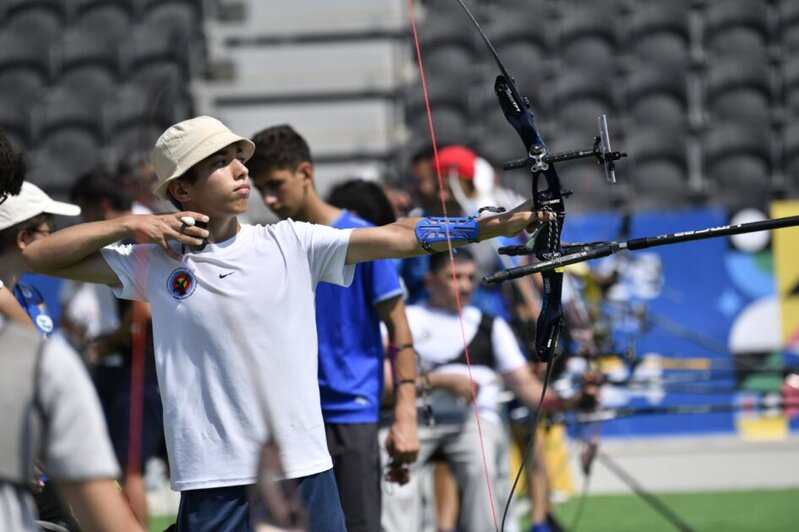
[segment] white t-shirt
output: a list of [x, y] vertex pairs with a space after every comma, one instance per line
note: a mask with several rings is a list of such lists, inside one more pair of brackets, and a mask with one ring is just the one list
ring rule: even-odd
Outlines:
[[287, 220], [270, 226], [242, 225], [238, 234], [224, 242], [208, 245], [203, 251], [186, 253], [181, 263], [169, 257], [156, 245], [112, 245], [101, 252], [123, 285], [114, 289], [120, 298], [149, 300], [152, 308], [156, 365], [164, 412], [164, 424], [173, 490], [186, 490], [249, 484], [255, 482], [258, 450], [273, 429], [287, 479], [328, 471], [333, 465], [327, 450], [317, 379], [317, 342], [314, 300], [315, 287], [320, 280], [344, 286], [351, 282], [355, 266], [344, 266], [350, 231]]
[[[422, 305], [413, 305], [406, 308], [407, 317], [414, 340], [414, 346], [419, 356], [421, 368], [426, 371], [456, 373], [468, 374], [467, 365], [460, 363], [451, 364], [446, 362], [457, 358], [464, 351], [464, 335], [467, 346], [477, 333], [482, 315], [481, 311], [475, 307], [468, 306], [463, 309], [463, 336], [458, 315], [451, 312]], [[478, 385], [477, 403], [481, 414], [494, 417], [495, 421], [499, 421], [498, 393], [502, 388], [501, 375], [526, 365], [526, 360], [509, 325], [502, 318], [495, 318], [492, 327], [492, 344], [495, 364], [494, 368], [481, 365], [472, 365], [472, 377]]]
[[[80, 358], [65, 342], [57, 338], [49, 338], [46, 342], [41, 355], [39, 397], [45, 416], [43, 451], [43, 460], [47, 474], [51, 479], [74, 481], [101, 478], [119, 478], [120, 472], [107, 432], [105, 421], [94, 387]], [[28, 491], [6, 483], [0, 483], [0, 527], [4, 530], [39, 530], [34, 523], [34, 502]], [[3, 321], [0, 317], [0, 330], [3, 326]]]

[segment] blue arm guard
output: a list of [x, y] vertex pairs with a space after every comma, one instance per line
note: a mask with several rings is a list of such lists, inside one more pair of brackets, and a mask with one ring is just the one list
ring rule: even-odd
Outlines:
[[423, 249], [429, 253], [433, 253], [437, 252], [430, 245], [439, 242], [447, 241], [449, 235], [449, 240], [461, 242], [463, 241], [474, 242], [478, 242], [479, 227], [477, 219], [473, 217], [463, 218], [426, 217], [419, 221], [415, 228], [416, 237]]

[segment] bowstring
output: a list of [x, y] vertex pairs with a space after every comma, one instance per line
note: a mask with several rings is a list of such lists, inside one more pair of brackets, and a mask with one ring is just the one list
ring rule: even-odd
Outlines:
[[[499, 526], [486, 454], [477, 400], [477, 389], [473, 378], [470, 358], [463, 319], [463, 310], [459, 292], [453, 284], [453, 293], [455, 297], [461, 334], [469, 379], [472, 390], [472, 402], [477, 426], [484, 472], [488, 493], [490, 506], [495, 529], [499, 531]], [[438, 160], [438, 150], [428, 93], [427, 85], [413, 4], [413, 0], [407, 0], [414, 44], [423, 93], [427, 121], [432, 145], [434, 162]], [[443, 180], [440, 165], [434, 164], [439, 188], [439, 196], [445, 221], [448, 220]], [[445, 222], [445, 230], [450, 266], [450, 270], [453, 280], [456, 281], [455, 265], [452, 242], [448, 224]]]

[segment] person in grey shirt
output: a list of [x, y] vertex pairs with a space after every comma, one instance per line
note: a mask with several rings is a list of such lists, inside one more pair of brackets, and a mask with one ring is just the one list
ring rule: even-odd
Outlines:
[[[9, 321], [0, 313], [0, 409], [4, 425], [0, 433], [0, 526], [5, 530], [22, 531], [37, 530], [33, 495], [35, 462], [41, 461], [83, 529], [101, 531], [143, 531], [113, 483], [119, 471], [107, 434], [99, 403], [87, 373], [77, 354], [62, 341], [41, 338], [32, 327]], [[0, 130], [0, 220], [13, 221], [23, 205], [45, 213], [53, 200], [46, 196], [14, 198], [23, 186], [18, 178], [24, 167], [20, 156], [14, 153], [7, 139]], [[0, 293], [10, 289], [23, 268], [18, 242], [3, 238], [5, 230], [0, 230]], [[7, 227], [9, 231], [15, 230], [15, 223]]]

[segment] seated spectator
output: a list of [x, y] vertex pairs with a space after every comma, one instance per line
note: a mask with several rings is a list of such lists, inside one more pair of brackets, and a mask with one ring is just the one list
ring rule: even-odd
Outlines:
[[[531, 408], [538, 408], [543, 384], [533, 375], [511, 329], [504, 320], [483, 313], [468, 303], [476, 285], [476, 265], [471, 253], [462, 249], [454, 254], [454, 274], [450, 271], [448, 254], [432, 255], [430, 262], [430, 270], [425, 280], [430, 297], [426, 304], [409, 306], [406, 311], [419, 358], [420, 386], [429, 387], [434, 425], [419, 425], [420, 448], [418, 460], [410, 470], [410, 480], [406, 485], [386, 486], [382, 525], [387, 532], [421, 528], [420, 475], [434, 456], [449, 463], [460, 493], [461, 506], [458, 530], [480, 532], [495, 529], [481, 451], [480, 432], [485, 453], [485, 467], [491, 480], [495, 508], [502, 508], [507, 476], [507, 434], [502, 420], [498, 398], [501, 382], [508, 386], [520, 400]], [[463, 324], [475, 390], [470, 381], [458, 311], [458, 296], [463, 306]], [[472, 404], [475, 391], [480, 415], [480, 428]], [[535, 459], [542, 458], [538, 447]]]

